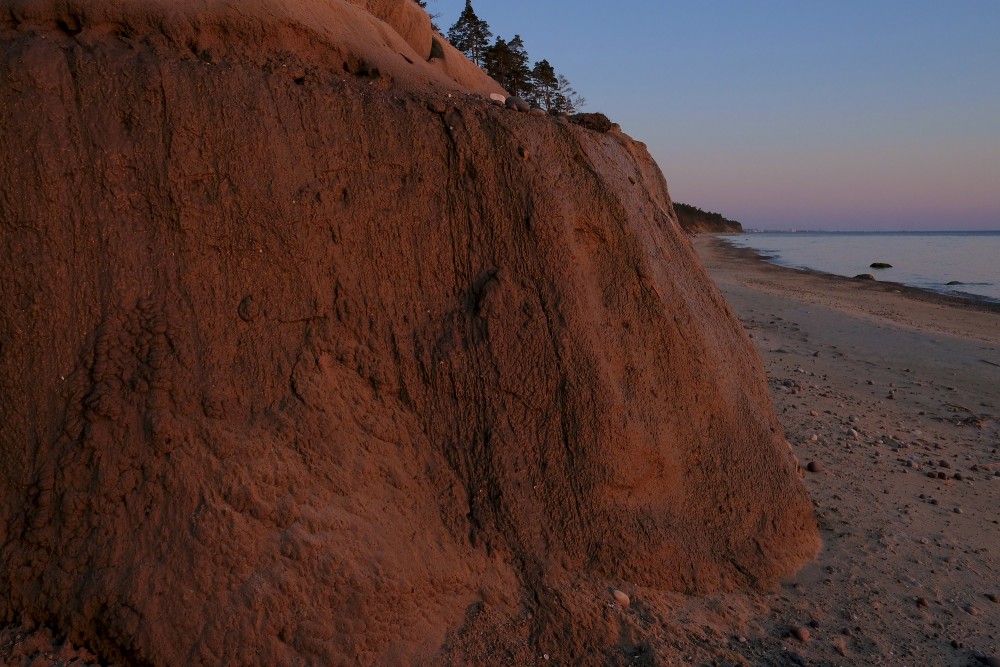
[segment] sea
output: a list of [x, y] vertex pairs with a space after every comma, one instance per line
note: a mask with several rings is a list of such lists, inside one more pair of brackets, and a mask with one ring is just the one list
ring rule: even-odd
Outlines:
[[[982, 232], [762, 232], [724, 237], [734, 245], [755, 250], [771, 262], [782, 266], [813, 270], [850, 277], [860, 274], [870, 274], [880, 281], [889, 281], [944, 294], [984, 301], [1000, 303], [1000, 231]], [[892, 268], [878, 269], [870, 267], [874, 263], [890, 264]]]

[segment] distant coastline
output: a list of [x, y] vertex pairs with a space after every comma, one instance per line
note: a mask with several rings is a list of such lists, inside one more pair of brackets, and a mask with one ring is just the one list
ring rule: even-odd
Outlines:
[[711, 233], [718, 234], [740, 234], [745, 233], [741, 223], [727, 218], [719, 213], [706, 211], [694, 206], [674, 201], [673, 206], [679, 223], [682, 229], [691, 234]]
[[1000, 235], [1000, 229], [990, 230], [932, 230], [928, 231], [914, 230], [830, 230], [816, 229], [802, 230], [796, 229], [786, 230], [752, 229], [744, 229], [742, 233], [749, 234], [784, 234], [807, 235], [915, 235], [938, 236], [969, 235]]

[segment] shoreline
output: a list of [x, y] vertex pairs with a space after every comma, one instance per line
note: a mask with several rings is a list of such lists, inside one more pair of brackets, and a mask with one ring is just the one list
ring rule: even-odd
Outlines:
[[736, 246], [725, 238], [728, 234], [701, 234], [698, 238], [709, 238], [723, 245], [731, 252], [778, 269], [804, 273], [830, 280], [855, 282], [867, 286], [872, 289], [895, 293], [901, 293], [915, 299], [982, 311], [1000, 313], [1000, 301], [989, 297], [970, 294], [963, 296], [953, 295], [891, 281], [867, 280], [825, 272], [817, 269], [785, 266], [772, 261], [774, 256], [767, 255], [755, 249]]
[[752, 340], [763, 363], [779, 422], [800, 464], [824, 544], [818, 558], [773, 592], [750, 597], [765, 613], [748, 621], [746, 641], [734, 646], [735, 664], [886, 665], [935, 665], [963, 667], [1000, 654], [1000, 582], [992, 575], [1000, 570], [1000, 388], [1000, 316], [997, 311], [923, 290], [783, 267], [769, 263], [754, 251], [734, 247], [715, 236], [698, 236], [691, 240], [707, 271]]
[[775, 296], [793, 297], [798, 300], [890, 325], [1000, 344], [1000, 305], [968, 300], [895, 283], [855, 279], [813, 270], [789, 268], [771, 263], [755, 250], [737, 247], [716, 236], [700, 236], [690, 239], [704, 265], [722, 269], [722, 277], [712, 274], [719, 287], [738, 278], [748, 286]]

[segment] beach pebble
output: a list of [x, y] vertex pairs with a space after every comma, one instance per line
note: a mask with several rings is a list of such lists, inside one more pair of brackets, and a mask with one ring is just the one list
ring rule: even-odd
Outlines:
[[916, 599], [916, 605], [919, 607], [925, 608], [929, 607], [929, 601], [925, 598], [921, 597]]
[[963, 609], [965, 612], [972, 616], [978, 616], [981, 612], [974, 606], [970, 604], [964, 606]]
[[528, 102], [519, 97], [512, 97], [507, 98], [505, 102], [505, 106], [510, 109], [522, 112], [526, 112], [530, 111], [530, 106]]
[[617, 603], [623, 607], [628, 607], [630, 604], [630, 597], [625, 593], [619, 590], [615, 589], [612, 593], [613, 598]]
[[804, 643], [809, 642], [811, 635], [810, 631], [806, 627], [800, 626], [793, 626], [791, 630], [791, 635], [799, 641]]
[[962, 508], [960, 507], [955, 507], [953, 511], [954, 513], [958, 514], [962, 514], [963, 512]]
[[819, 462], [811, 461], [807, 464], [806, 468], [809, 472], [818, 473], [824, 471], [822, 466]]
[[809, 412], [812, 417], [817, 417], [819, 416], [817, 411], [813, 410]]
[[940, 460], [938, 465], [942, 468], [949, 469], [951, 468], [951, 463], [946, 460]]
[[1000, 596], [999, 598], [997, 594], [992, 593], [988, 593], [984, 595], [987, 599], [994, 603], [996, 603], [1000, 602]]
[[544, 109], [538, 107], [534, 107], [529, 110], [529, 114], [533, 116], [543, 117], [547, 115]]

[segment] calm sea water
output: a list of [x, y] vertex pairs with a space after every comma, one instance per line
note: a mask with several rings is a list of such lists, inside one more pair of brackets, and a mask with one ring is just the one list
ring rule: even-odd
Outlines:
[[[725, 238], [737, 246], [751, 248], [768, 257], [771, 262], [784, 266], [811, 269], [849, 277], [865, 273], [873, 274], [878, 280], [896, 282], [941, 293], [1000, 302], [1000, 231], [995, 232], [879, 233], [830, 233], [808, 232], [784, 233], [754, 233]], [[892, 264], [892, 269], [876, 270], [869, 266], [876, 262]]]

